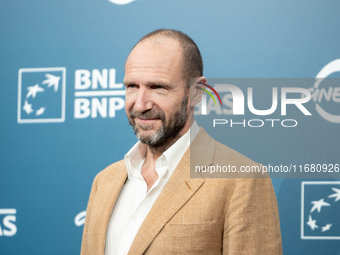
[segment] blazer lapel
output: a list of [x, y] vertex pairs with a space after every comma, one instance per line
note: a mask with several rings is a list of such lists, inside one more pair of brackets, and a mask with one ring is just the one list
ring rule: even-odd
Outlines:
[[127, 178], [127, 174], [126, 167], [124, 161], [121, 161], [112, 168], [106, 176], [100, 180], [101, 182], [110, 183], [110, 185], [102, 185], [98, 186], [103, 188], [97, 191], [95, 203], [93, 207], [97, 209], [93, 214], [92, 220], [96, 221], [91, 225], [96, 226], [96, 230], [93, 234], [91, 240], [93, 240], [92, 245], [98, 248], [93, 249], [99, 252], [96, 254], [104, 254], [105, 249], [106, 235], [107, 229], [113, 208], [119, 195], [122, 188]]
[[190, 164], [191, 168], [190, 175], [191, 178], [201, 178], [203, 177], [200, 172], [196, 171], [197, 166], [201, 168], [211, 165], [213, 163], [215, 148], [215, 140], [208, 135], [203, 128], [200, 128], [200, 130], [190, 146], [191, 153], [190, 154], [191, 158], [190, 159]]
[[[154, 204], [140, 228], [133, 242], [129, 251], [131, 255], [143, 254], [165, 225], [195, 193], [204, 183], [204, 179], [200, 178], [190, 178], [190, 152], [191, 148], [188, 148], [184, 155]], [[201, 130], [193, 142], [191, 146], [198, 146], [201, 141], [207, 142], [205, 138], [207, 134]], [[201, 163], [212, 164], [213, 154], [209, 155]], [[203, 150], [207, 150], [206, 146]], [[193, 158], [197, 158], [196, 154]], [[211, 142], [212, 138], [209, 137]]]

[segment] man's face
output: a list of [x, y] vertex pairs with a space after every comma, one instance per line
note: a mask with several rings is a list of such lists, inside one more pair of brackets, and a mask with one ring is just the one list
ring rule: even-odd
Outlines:
[[188, 110], [188, 96], [185, 89], [185, 84], [181, 74], [181, 67], [182, 55], [179, 43], [175, 40], [168, 39], [161, 42], [155, 42], [147, 39], [137, 45], [131, 53], [126, 62], [124, 83], [126, 87], [126, 100], [125, 107], [127, 115], [137, 137], [142, 142], [154, 146], [160, 146], [165, 144], [172, 139], [182, 135], [189, 129]]

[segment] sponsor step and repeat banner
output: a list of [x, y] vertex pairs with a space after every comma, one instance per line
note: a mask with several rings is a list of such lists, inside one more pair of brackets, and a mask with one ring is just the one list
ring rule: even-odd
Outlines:
[[19, 1], [0, 1], [0, 51], [1, 97], [0, 238], [0, 254], [79, 254], [88, 198], [93, 180], [96, 174], [110, 164], [121, 159], [136, 141], [125, 114], [124, 66], [127, 55], [139, 38], [157, 28], [173, 28], [183, 31], [194, 39], [201, 51], [204, 62], [204, 74], [208, 79], [201, 103], [195, 107], [195, 119], [213, 138], [259, 163], [256, 167], [242, 166], [238, 168], [232, 165], [203, 167], [191, 161], [191, 177], [196, 178], [204, 174], [205, 178], [271, 177], [279, 205], [284, 254], [340, 254], [340, 48], [339, 20], [340, 2], [334, 1], [243, 1], [115, 0]]

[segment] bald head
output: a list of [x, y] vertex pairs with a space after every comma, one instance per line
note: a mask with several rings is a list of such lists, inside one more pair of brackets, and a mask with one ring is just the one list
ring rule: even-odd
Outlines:
[[[146, 42], [150, 43], [154, 43], [155, 45], [170, 44], [170, 45], [174, 44], [174, 41], [179, 43], [178, 51], [178, 55], [181, 59], [180, 64], [181, 76], [187, 85], [188, 87], [190, 84], [190, 78], [195, 78], [203, 76], [203, 63], [201, 55], [199, 50], [197, 46], [193, 40], [188, 36], [180, 31], [167, 29], [160, 29], [152, 32], [141, 38], [138, 42], [133, 49], [137, 48], [137, 45], [142, 44]], [[172, 48], [168, 50], [173, 50], [175, 48], [171, 47]]]

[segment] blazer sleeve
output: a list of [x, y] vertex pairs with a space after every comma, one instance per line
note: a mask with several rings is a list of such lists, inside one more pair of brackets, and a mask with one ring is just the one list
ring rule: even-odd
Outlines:
[[91, 218], [91, 211], [94, 198], [96, 194], [97, 188], [97, 183], [98, 175], [97, 175], [94, 180], [92, 186], [90, 195], [87, 207], [85, 221], [83, 232], [81, 250], [81, 255], [84, 255], [89, 254], [88, 245], [88, 240], [87, 240], [90, 222], [89, 222]]
[[282, 255], [282, 250], [281, 235], [280, 228], [278, 208], [276, 199], [271, 180], [270, 178], [245, 178], [241, 179], [237, 179], [237, 183], [231, 198], [225, 210], [225, 218], [223, 238], [223, 255], [257, 254], [264, 255]]

